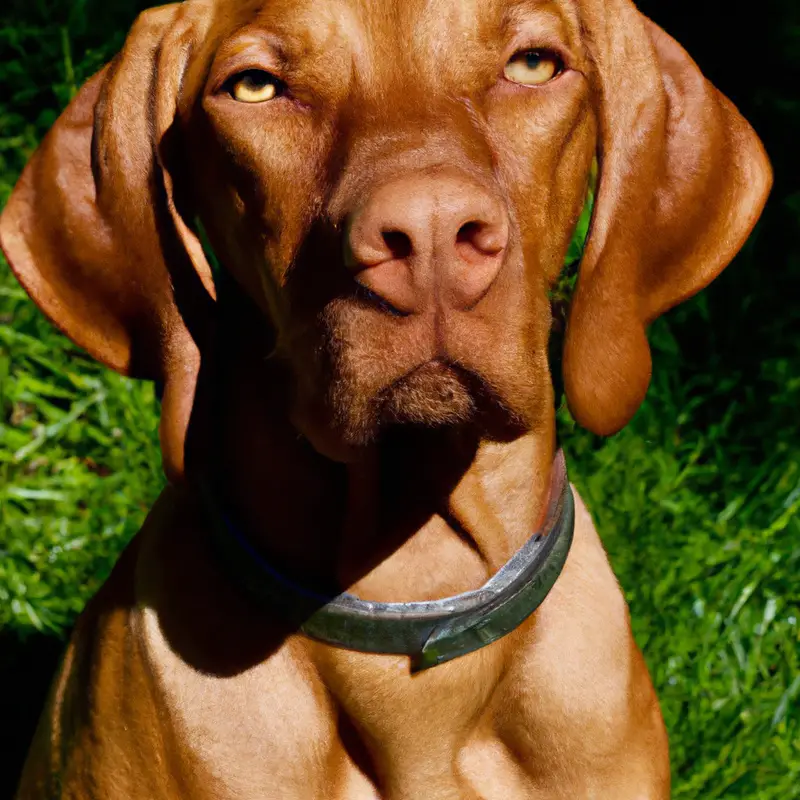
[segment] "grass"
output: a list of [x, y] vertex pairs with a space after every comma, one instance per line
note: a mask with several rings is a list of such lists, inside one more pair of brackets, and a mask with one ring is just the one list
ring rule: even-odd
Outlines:
[[[800, 500], [800, 341], [797, 304], [790, 291], [800, 278], [800, 251], [793, 232], [800, 217], [800, 192], [780, 179], [770, 211], [746, 251], [712, 289], [659, 322], [651, 330], [656, 375], [645, 405], [625, 432], [602, 441], [577, 428], [564, 411], [559, 422], [573, 477], [595, 517], [631, 607], [635, 634], [653, 675], [670, 732], [675, 798], [765, 800], [800, 798]], [[151, 385], [129, 382], [99, 367], [51, 328], [0, 263], [0, 753], [0, 797], [9, 796], [64, 635], [89, 596], [95, 592], [162, 486], [157, 438], [157, 405]], [[138, 3], [9, 1], [0, 29], [0, 166], [0, 204], [4, 201], [36, 142], [83, 80], [117, 49]], [[787, 133], [800, 114], [790, 95], [757, 86], [751, 91], [753, 114], [760, 116], [779, 175], [799, 175]], [[783, 43], [793, 10], [776, 2], [771, 24]], [[796, 62], [796, 41], [773, 57]]]
[[[764, 454], [739, 445], [736, 433], [752, 424], [746, 404], [731, 403], [722, 415], [703, 420], [709, 396], [695, 393], [697, 387], [672, 381], [663, 371], [631, 428], [599, 446], [577, 430], [566, 440], [580, 490], [594, 515], [631, 608], [635, 638], [644, 651], [660, 697], [670, 735], [676, 798], [800, 798], [800, 604], [794, 587], [800, 564], [800, 453], [793, 423], [785, 429], [786, 445]], [[793, 408], [800, 399], [795, 381]]]

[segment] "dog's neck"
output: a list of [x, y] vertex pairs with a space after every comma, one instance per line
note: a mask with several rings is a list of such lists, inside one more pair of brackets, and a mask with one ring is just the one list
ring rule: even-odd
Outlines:
[[244, 341], [227, 351], [225, 361], [214, 366], [205, 391], [214, 396], [213, 409], [203, 424], [212, 426], [204, 438], [216, 445], [200, 457], [220, 500], [245, 533], [276, 568], [307, 584], [349, 591], [365, 599], [388, 602], [436, 599], [479, 587], [524, 544], [541, 520], [546, 503], [555, 443], [553, 419], [540, 430], [506, 443], [490, 442], [462, 429], [388, 431], [378, 444], [365, 448], [348, 464], [337, 463], [317, 453], [289, 421], [287, 381], [279, 376], [280, 368], [255, 356], [256, 345]]

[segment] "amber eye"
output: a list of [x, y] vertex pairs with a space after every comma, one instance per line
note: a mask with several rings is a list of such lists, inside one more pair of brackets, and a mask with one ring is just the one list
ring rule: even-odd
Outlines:
[[279, 92], [281, 85], [279, 80], [269, 72], [253, 69], [236, 75], [227, 82], [226, 88], [233, 98], [240, 102], [253, 104], [266, 102], [274, 98]]
[[557, 54], [547, 50], [525, 50], [517, 53], [510, 59], [505, 68], [504, 73], [506, 78], [513, 82], [529, 86], [536, 86], [544, 84], [556, 77], [564, 68], [564, 64]]

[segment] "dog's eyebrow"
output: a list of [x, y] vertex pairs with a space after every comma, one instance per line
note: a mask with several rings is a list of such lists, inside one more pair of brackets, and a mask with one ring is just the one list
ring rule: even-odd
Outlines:
[[507, 9], [513, 10], [530, 11], [535, 11], [548, 10], [558, 12], [563, 12], [565, 4], [559, 0], [510, 0], [507, 4]]
[[216, 57], [221, 60], [234, 59], [249, 51], [270, 57], [281, 63], [287, 60], [290, 49], [282, 38], [256, 26], [249, 26], [229, 37], [224, 41], [217, 51]]
[[214, 56], [206, 83], [207, 90], [217, 91], [225, 80], [234, 72], [247, 69], [259, 68], [281, 72], [286, 62], [286, 55], [279, 41], [273, 41], [259, 31], [245, 31], [224, 41]]
[[260, 44], [263, 53], [268, 52], [276, 62], [287, 68], [318, 54], [336, 50], [338, 45], [345, 43], [360, 55], [366, 53], [363, 25], [357, 16], [343, 3], [335, 3], [333, 10], [315, 6], [300, 10], [290, 18], [273, 13], [268, 5], [246, 23], [228, 35], [217, 51], [217, 58], [228, 58], [242, 40], [256, 49]]
[[562, 45], [571, 50], [580, 50], [580, 21], [574, 8], [568, 3], [563, 3], [556, 0], [512, 0], [504, 10], [501, 26], [508, 36], [516, 34], [521, 37], [531, 35], [542, 40], [535, 43], [543, 46], [552, 45]]
[[577, 23], [577, 16], [573, 7], [569, 3], [565, 3], [560, 0], [511, 0], [506, 4], [503, 14], [503, 20], [510, 24], [520, 21], [529, 16], [543, 17], [545, 15], [552, 18]]

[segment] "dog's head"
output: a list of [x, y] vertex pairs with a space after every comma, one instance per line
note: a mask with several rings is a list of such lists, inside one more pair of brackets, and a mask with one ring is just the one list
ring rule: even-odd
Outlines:
[[213, 315], [216, 281], [197, 233], [203, 228], [217, 260], [259, 309], [277, 341], [273, 356], [289, 366], [292, 420], [319, 448], [334, 455], [372, 439], [387, 422], [442, 424], [471, 420], [496, 430], [533, 430], [552, 416], [552, 393], [547, 357], [551, 317], [547, 292], [557, 278], [582, 207], [593, 157], [600, 163], [596, 204], [567, 329], [563, 363], [566, 397], [577, 420], [598, 433], [614, 433], [630, 419], [644, 397], [651, 373], [645, 328], [654, 318], [708, 284], [740, 249], [760, 212], [772, 178], [760, 141], [730, 103], [706, 82], [685, 51], [625, 0], [216, 0], [190, 0], [147, 12], [137, 21], [119, 58], [84, 87], [30, 163], [2, 218], [2, 243], [15, 273], [46, 314], [88, 352], [118, 371], [164, 380], [167, 458], [178, 464], [199, 356], [185, 321], [187, 303]]

